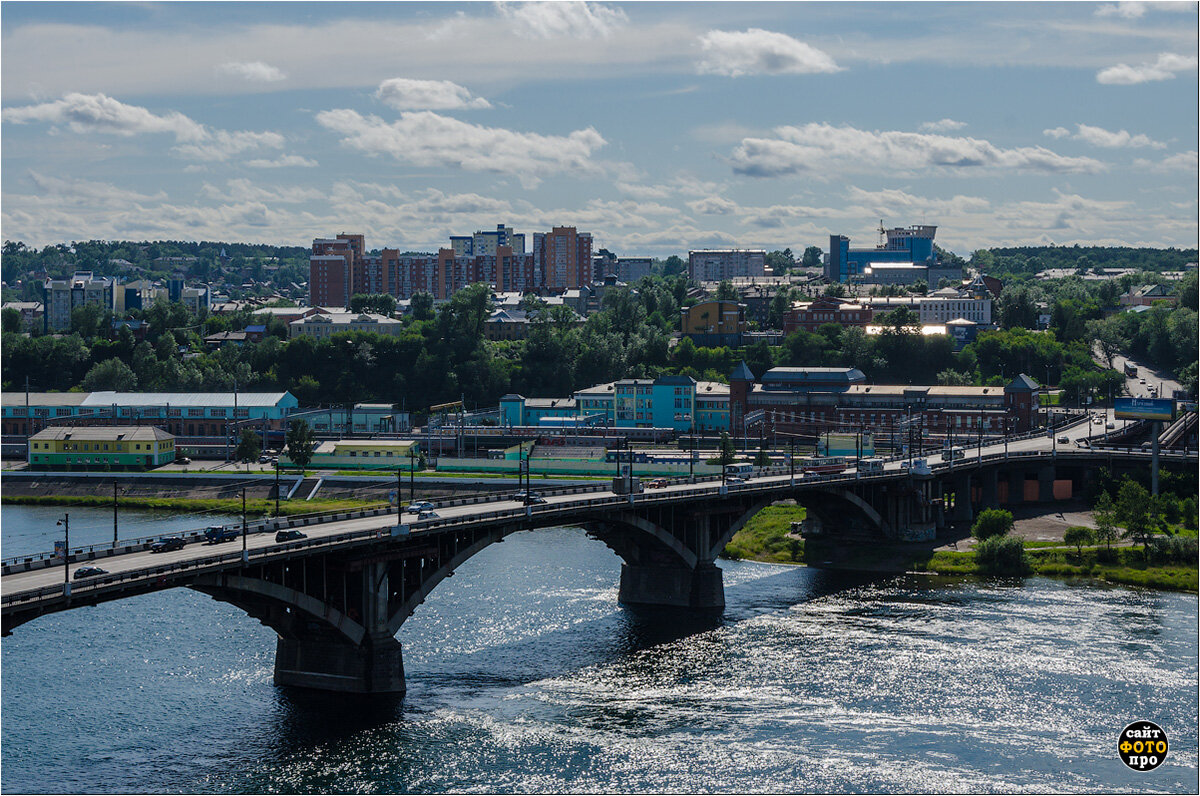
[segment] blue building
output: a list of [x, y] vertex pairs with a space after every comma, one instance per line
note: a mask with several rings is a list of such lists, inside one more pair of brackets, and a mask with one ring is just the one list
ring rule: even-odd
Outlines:
[[880, 229], [886, 235], [886, 243], [870, 248], [850, 248], [850, 239], [842, 235], [831, 235], [828, 258], [823, 275], [832, 282], [847, 282], [861, 280], [873, 264], [920, 266], [927, 267], [936, 265], [937, 260], [933, 243], [937, 226], [915, 225], [906, 228]]

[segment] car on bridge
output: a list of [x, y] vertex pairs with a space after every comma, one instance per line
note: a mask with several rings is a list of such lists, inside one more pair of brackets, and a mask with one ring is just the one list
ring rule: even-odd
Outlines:
[[415, 513], [432, 510], [436, 508], [434, 504], [428, 501], [415, 501], [408, 505], [405, 510], [406, 512]]
[[78, 580], [108, 574], [107, 570], [94, 566], [84, 566], [76, 570], [73, 575], [73, 579]]
[[537, 502], [545, 502], [540, 493], [523, 490], [514, 494], [511, 499], [515, 501], [534, 503]]
[[180, 550], [186, 546], [186, 539], [179, 537], [170, 537], [151, 544], [150, 549], [150, 553], [159, 553]]
[[661, 488], [665, 488], [669, 485], [669, 481], [664, 478], [660, 478], [649, 481], [646, 486], [653, 489]]
[[236, 528], [229, 528], [221, 526], [211, 526], [204, 532], [204, 536], [208, 544], [215, 544], [235, 539], [240, 535], [240, 531]]
[[275, 541], [279, 543], [303, 539], [307, 539], [307, 535], [297, 530], [284, 530], [278, 531], [275, 537]]
[[434, 511], [430, 510], [424, 510], [419, 513], [417, 518], [418, 520], [437, 519], [441, 516]]
[[1070, 439], [1068, 435], [1060, 435], [1057, 439], [1058, 444], [1070, 444]]

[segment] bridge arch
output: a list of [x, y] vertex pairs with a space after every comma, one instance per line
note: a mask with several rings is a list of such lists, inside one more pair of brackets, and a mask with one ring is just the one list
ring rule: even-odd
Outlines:
[[189, 587], [242, 610], [283, 637], [296, 636], [297, 621], [317, 623], [326, 633], [350, 645], [360, 645], [367, 636], [367, 628], [328, 603], [306, 593], [277, 583], [236, 574], [220, 573], [198, 577]]

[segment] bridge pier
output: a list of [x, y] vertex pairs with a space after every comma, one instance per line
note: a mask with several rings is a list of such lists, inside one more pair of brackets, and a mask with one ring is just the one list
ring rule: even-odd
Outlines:
[[1008, 478], [1008, 503], [1011, 505], [1024, 503], [1024, 495], [1025, 477], [1023, 469], [1017, 469], [1010, 472]]
[[401, 643], [389, 635], [381, 635], [367, 639], [357, 646], [337, 640], [313, 638], [278, 638], [273, 682], [277, 685], [346, 693], [377, 694], [386, 693], [401, 694], [405, 692], [405, 682]]
[[979, 473], [981, 485], [981, 509], [994, 509], [999, 507], [999, 475], [997, 470], [993, 468], [989, 468]]
[[1039, 468], [1038, 473], [1038, 502], [1053, 502], [1054, 498], [1054, 493], [1053, 488], [1056, 470], [1052, 464]]
[[953, 522], [960, 522], [969, 523], [973, 521], [974, 515], [971, 500], [971, 480], [969, 474], [964, 473], [955, 477], [954, 484], [954, 506], [952, 516]]
[[722, 571], [712, 562], [705, 562], [692, 569], [682, 567], [622, 564], [619, 592], [619, 601], [629, 605], [662, 606], [708, 610], [719, 610], [725, 608]]

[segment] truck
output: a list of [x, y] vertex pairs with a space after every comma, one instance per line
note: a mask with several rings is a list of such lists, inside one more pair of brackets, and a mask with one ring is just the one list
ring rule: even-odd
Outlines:
[[1138, 368], [1130, 362], [1126, 362], [1124, 365], [1124, 372], [1127, 377], [1132, 378], [1136, 378], [1138, 375]]
[[204, 537], [207, 544], [215, 544], [236, 539], [241, 535], [240, 529], [221, 526], [211, 526], [205, 530]]

